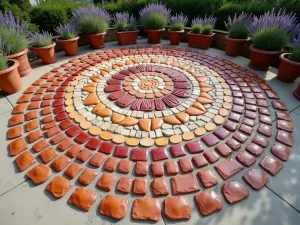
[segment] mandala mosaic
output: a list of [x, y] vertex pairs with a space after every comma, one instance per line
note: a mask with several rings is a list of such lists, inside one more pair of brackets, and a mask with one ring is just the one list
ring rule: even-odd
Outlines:
[[[68, 192], [72, 192], [68, 201], [82, 210], [89, 211], [97, 198], [101, 197], [99, 212], [103, 215], [119, 220], [128, 215], [135, 220], [159, 221], [162, 213], [169, 220], [187, 220], [191, 218], [191, 204], [195, 205], [203, 216], [222, 210], [224, 200], [231, 204], [241, 201], [249, 196], [249, 188], [259, 190], [282, 169], [284, 162], [288, 160], [293, 141], [293, 125], [285, 105], [269, 85], [255, 74], [227, 60], [188, 49], [148, 47], [106, 50], [73, 59], [45, 74], [24, 92], [13, 111], [7, 136], [10, 140], [9, 151], [20, 171], [26, 171], [28, 178], [37, 185], [47, 182], [46, 189], [56, 198], [63, 198]], [[243, 180], [228, 180], [237, 173], [244, 173]], [[212, 187], [223, 182], [221, 193], [217, 193]], [[188, 199], [191, 194], [194, 198], [194, 203]], [[276, 125], [272, 122], [277, 118]]]

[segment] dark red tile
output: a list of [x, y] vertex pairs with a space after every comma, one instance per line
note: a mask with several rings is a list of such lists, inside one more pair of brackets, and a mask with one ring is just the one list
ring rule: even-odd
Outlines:
[[234, 134], [233, 137], [235, 139], [241, 143], [244, 143], [248, 138], [249, 137], [240, 132], [238, 132]]
[[209, 147], [213, 146], [219, 143], [219, 141], [216, 136], [212, 134], [208, 134], [208, 135], [202, 137], [201, 140]]
[[243, 178], [253, 189], [258, 190], [262, 188], [267, 182], [268, 184], [269, 179], [267, 175], [262, 171], [258, 169], [254, 168], [244, 175], [243, 174]]
[[63, 130], [65, 130], [70, 127], [74, 125], [72, 121], [67, 119], [67, 120], [62, 121], [59, 125], [59, 127]]
[[248, 167], [252, 165], [256, 161], [255, 157], [252, 156], [252, 155], [245, 151], [241, 151], [243, 152], [239, 152], [236, 157], [237, 160], [244, 165]]
[[252, 144], [247, 145], [245, 149], [252, 154], [256, 156], [258, 156], [262, 154], [263, 150], [264, 149], [260, 146], [254, 143], [250, 143]]
[[94, 150], [98, 149], [102, 142], [99, 138], [92, 138], [87, 142], [88, 143], [84, 146], [90, 149]]
[[104, 154], [108, 154], [112, 153], [113, 150], [115, 146], [116, 145], [110, 142], [103, 142], [98, 151], [101, 152], [106, 153]]
[[260, 124], [258, 130], [259, 133], [264, 135], [268, 137], [271, 137], [272, 135], [272, 127], [265, 124]]
[[226, 142], [227, 145], [234, 151], [238, 150], [239, 148], [240, 150], [241, 145], [238, 141], [232, 138], [230, 140], [229, 138]]
[[226, 139], [230, 134], [230, 132], [224, 128], [222, 127], [220, 127], [216, 129], [213, 133], [213, 134], [222, 140]]
[[206, 150], [204, 153], [205, 158], [211, 163], [213, 163], [217, 162], [220, 158], [220, 156], [212, 149], [208, 149], [210, 150]]
[[242, 124], [239, 129], [239, 131], [240, 131], [248, 135], [251, 135], [253, 131], [253, 128], [244, 124]]
[[269, 140], [268, 139], [264, 137], [259, 135], [255, 135], [252, 141], [254, 143], [260, 146], [265, 148], [266, 147], [268, 146], [269, 142]]
[[82, 130], [79, 126], [75, 125], [71, 127], [66, 130], [66, 134], [71, 137], [73, 137], [80, 133]]
[[269, 125], [272, 125], [272, 118], [269, 116], [264, 115], [260, 115], [259, 117], [259, 121], [262, 123]]
[[236, 131], [238, 129], [239, 125], [238, 123], [235, 123], [231, 121], [227, 120], [224, 124], [223, 127], [229, 131], [232, 132]]
[[221, 176], [225, 180], [229, 178], [243, 169], [244, 167], [235, 160], [236, 159], [231, 158], [229, 159], [227, 159], [224, 161], [215, 166], [215, 168]]
[[224, 143], [220, 143], [222, 144], [218, 144], [215, 148], [218, 153], [222, 156], [225, 157], [229, 156], [232, 152], [230, 147], [226, 144]]
[[287, 161], [291, 152], [291, 150], [285, 145], [277, 142], [272, 146], [271, 151], [272, 153], [280, 159], [284, 161]]
[[116, 146], [114, 153], [114, 156], [121, 158], [127, 158], [128, 156], [128, 152], [129, 154], [130, 147], [126, 146]]
[[292, 121], [291, 117], [288, 112], [278, 111], [276, 111], [276, 118], [279, 119], [285, 120], [288, 121]]
[[293, 130], [294, 128], [292, 123], [284, 120], [278, 120], [277, 119], [276, 124], [277, 129], [286, 131], [287, 132], [293, 132]]
[[292, 147], [294, 143], [294, 139], [293, 135], [287, 132], [280, 130], [279, 129], [276, 136], [276, 140], [282, 143], [291, 147]]
[[148, 159], [148, 150], [146, 149], [137, 148], [133, 148], [131, 152], [131, 160], [136, 161], [147, 161]]
[[234, 122], [240, 122], [241, 118], [241, 115], [240, 115], [236, 113], [231, 112], [229, 115], [228, 119]]
[[157, 147], [159, 148], [155, 148], [151, 150], [152, 158], [154, 161], [158, 161], [168, 159], [167, 151], [166, 149], [162, 147]]
[[194, 162], [195, 166], [199, 168], [204, 166], [208, 165], [208, 163], [206, 159], [205, 159], [203, 155], [199, 154], [197, 155], [196, 155], [192, 157], [192, 161]]
[[268, 172], [272, 175], [274, 176], [282, 169], [283, 165], [283, 163], [274, 157], [272, 156], [266, 155], [260, 163], [260, 167], [261, 166]]
[[193, 154], [195, 153], [199, 153], [204, 151], [204, 147], [202, 145], [199, 141], [192, 141], [190, 142], [189, 142], [185, 144], [185, 148], [187, 149], [189, 153]]
[[172, 156], [176, 158], [176, 157], [180, 157], [186, 155], [186, 153], [185, 153], [182, 145], [180, 144], [176, 144], [178, 145], [174, 145], [170, 147], [170, 151]]
[[287, 108], [285, 103], [281, 101], [272, 101], [272, 105], [274, 109], [280, 110], [283, 111], [287, 111]]
[[247, 118], [243, 118], [242, 123], [248, 126], [254, 127], [255, 123], [255, 120]]
[[83, 131], [78, 135], [77, 135], [75, 139], [73, 140], [80, 144], [82, 144], [88, 141], [91, 137], [90, 135]]

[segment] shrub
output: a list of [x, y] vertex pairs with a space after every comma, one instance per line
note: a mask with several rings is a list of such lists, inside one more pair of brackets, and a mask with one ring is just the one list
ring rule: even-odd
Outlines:
[[75, 10], [74, 11], [72, 15], [72, 20], [71, 22], [77, 26], [82, 33], [91, 34], [101, 33], [105, 32], [108, 28], [108, 24], [110, 20], [110, 15], [104, 10], [98, 7], [92, 6], [88, 6], [90, 7], [81, 7]]
[[185, 25], [187, 24], [188, 20], [187, 16], [185, 16], [181, 13], [182, 14], [176, 14], [170, 18], [171, 30], [174, 31], [182, 31]]
[[69, 24], [65, 25], [60, 24], [55, 30], [62, 38], [63, 40], [67, 40], [72, 39], [76, 37], [77, 37], [77, 36], [79, 32], [78, 28], [73, 24]]
[[6, 49], [3, 42], [2, 41], [1, 37], [0, 40], [0, 71], [1, 71], [7, 68], [7, 56]]
[[229, 36], [230, 38], [239, 39], [244, 39], [248, 38], [249, 33], [248, 30], [253, 20], [251, 16], [249, 16], [243, 12], [238, 16], [235, 13], [234, 17], [229, 16], [228, 18], [228, 22], [226, 23], [225, 21], [225, 25], [226, 27], [229, 31]]
[[143, 8], [140, 12], [140, 18], [141, 22], [145, 29], [162, 29], [167, 25], [169, 17], [170, 17], [170, 9], [165, 6], [166, 5], [155, 3], [151, 3], [153, 4], [149, 4]]
[[229, 30], [229, 38], [236, 39], [247, 39], [249, 35], [249, 33], [246, 27], [242, 25], [233, 25]]
[[31, 43], [32, 47], [38, 47], [36, 48], [42, 47], [46, 47], [52, 44], [52, 35], [48, 32], [44, 31], [40, 33], [38, 32], [34, 32], [30, 34], [29, 39]]
[[127, 28], [129, 32], [130, 31], [136, 31], [137, 30], [137, 26], [134, 24], [128, 24]]
[[[205, 35], [209, 35], [211, 34], [214, 27], [216, 23], [216, 18], [212, 16], [206, 16], [203, 18], [195, 18], [192, 20], [192, 33], [193, 33], [197, 32], [198, 34], [201, 33]], [[196, 29], [193, 30], [193, 28], [194, 28]], [[200, 28], [200, 33], [199, 31]]]
[[293, 42], [293, 49], [289, 58], [289, 60], [300, 63], [300, 34], [296, 37], [294, 37]]
[[254, 45], [255, 48], [266, 51], [280, 51], [289, 41], [290, 37], [287, 33], [283, 32], [277, 27], [275, 26], [276, 27], [266, 28], [262, 28], [256, 32], [253, 36], [252, 41]]
[[120, 32], [128, 30], [132, 31], [136, 30], [136, 25], [137, 23], [135, 18], [131, 16], [131, 18], [128, 12], [124, 12], [122, 13], [116, 13], [113, 18], [114, 27], [116, 30], [116, 31]]
[[205, 24], [207, 25], [203, 25], [201, 31], [202, 34], [205, 35], [210, 35], [211, 34], [213, 30], [213, 26], [210, 24]]
[[193, 25], [192, 28], [191, 33], [198, 34], [202, 33], [201, 32], [201, 25], [197, 24]]

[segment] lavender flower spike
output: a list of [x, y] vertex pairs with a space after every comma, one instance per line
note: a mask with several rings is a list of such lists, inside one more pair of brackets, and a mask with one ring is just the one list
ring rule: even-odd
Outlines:
[[124, 22], [128, 23], [129, 21], [129, 13], [127, 12], [122, 12], [120, 13], [115, 13], [115, 16], [114, 14], [112, 21], [113, 19], [113, 23], [120, 22]]
[[293, 43], [294, 47], [299, 47], [300, 49], [300, 34], [297, 34], [293, 39]]
[[26, 34], [28, 29], [28, 23], [25, 21], [21, 21], [15, 18], [14, 17], [11, 11], [7, 13], [2, 13], [0, 10], [0, 27], [4, 27], [8, 29], [16, 31], [17, 33]]
[[239, 15], [235, 14], [234, 17], [231, 18], [231, 16], [228, 17], [228, 23], [224, 22], [227, 29], [229, 30], [231, 26], [239, 25], [246, 26], [244, 27], [249, 28], [251, 24], [253, 19], [251, 15], [246, 14], [246, 13], [243, 12]]
[[170, 24], [183, 23], [185, 25], [187, 24], [188, 20], [187, 16], [183, 15], [183, 13], [179, 14], [175, 14], [174, 16], [171, 16], [170, 20]]
[[83, 19], [81, 18], [90, 17], [94, 17], [99, 18], [104, 20], [108, 23], [110, 22], [111, 18], [109, 14], [107, 11], [101, 8], [94, 6], [90, 6], [86, 7], [80, 7], [77, 9], [73, 11], [72, 16], [72, 20], [71, 18], [72, 23], [77, 24]]
[[142, 21], [149, 16], [149, 14], [155, 13], [160, 14], [167, 18], [168, 20], [170, 17], [171, 11], [166, 5], [158, 3], [151, 3], [146, 6], [139, 12], [140, 18], [141, 22]]
[[217, 18], [216, 17], [204, 15], [206, 16], [203, 18], [194, 18], [192, 21], [192, 26], [196, 25], [197, 24], [202, 25], [200, 26], [208, 25], [212, 25], [214, 28], [217, 20]]

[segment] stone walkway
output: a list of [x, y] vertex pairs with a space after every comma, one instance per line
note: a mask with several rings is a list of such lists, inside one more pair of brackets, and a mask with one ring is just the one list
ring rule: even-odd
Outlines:
[[[144, 223], [167, 224], [171, 223], [208, 224], [297, 224], [300, 218], [299, 181], [298, 169], [300, 161], [299, 149], [300, 103], [291, 95], [298, 83], [285, 84], [275, 80], [276, 70], [272, 68], [266, 73], [255, 71], [248, 68], [248, 60], [241, 57], [229, 58], [221, 51], [210, 49], [204, 53], [195, 49], [187, 50], [187, 44], [181, 44], [178, 48], [186, 48], [180, 51], [164, 48], [169, 46], [165, 40], [162, 47], [129, 49], [107, 51], [119, 47], [114, 43], [107, 43], [104, 51], [93, 51], [86, 47], [79, 50], [83, 55], [71, 60], [60, 53], [56, 64], [44, 66], [35, 61], [33, 73], [23, 79], [24, 85], [22, 92], [8, 96], [1, 95], [0, 126], [3, 130], [0, 135], [3, 145], [0, 167], [0, 215], [2, 224], [79, 224]], [[138, 46], [148, 46], [145, 40], [139, 40]], [[126, 56], [122, 58], [112, 59], [113, 54]], [[123, 218], [118, 221], [110, 217]]]

